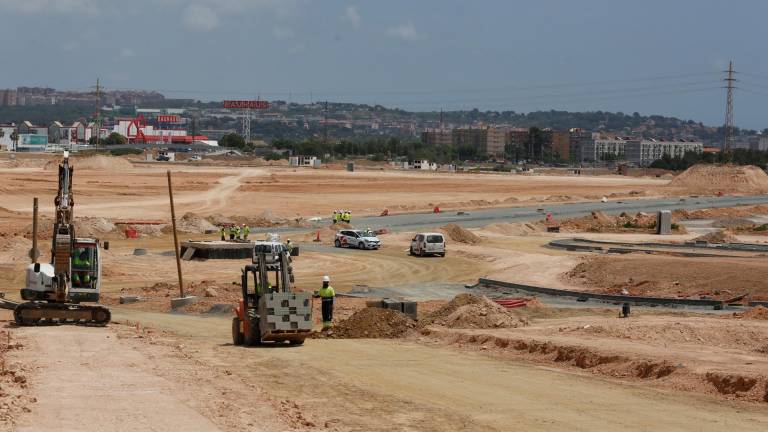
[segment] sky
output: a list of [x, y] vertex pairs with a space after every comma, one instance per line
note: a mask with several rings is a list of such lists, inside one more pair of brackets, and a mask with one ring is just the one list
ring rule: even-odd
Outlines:
[[412, 110], [466, 109], [528, 111], [541, 110], [602, 111], [669, 115], [717, 126], [723, 123], [726, 98], [722, 72], [733, 59], [738, 81], [734, 97], [735, 125], [755, 129], [768, 128], [768, 58], [766, 54], [768, 2], [761, 0], [670, 0], [662, 1], [576, 0], [501, 1], [407, 0], [365, 1], [314, 0], [0, 0], [0, 87], [49, 86], [59, 89], [85, 90], [99, 78], [107, 89], [153, 89], [172, 97], [218, 100], [225, 98], [369, 103]]

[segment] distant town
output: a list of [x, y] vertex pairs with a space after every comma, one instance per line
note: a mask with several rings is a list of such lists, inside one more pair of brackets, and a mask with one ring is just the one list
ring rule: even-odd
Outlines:
[[[332, 143], [354, 143], [379, 142], [394, 139], [407, 143], [417, 142], [431, 155], [440, 154], [443, 162], [469, 160], [569, 164], [573, 165], [623, 163], [636, 166], [648, 166], [663, 157], [682, 158], [688, 153], [720, 153], [723, 141], [723, 128], [664, 116], [601, 112], [576, 113], [560, 111], [521, 113], [510, 111], [455, 111], [411, 112], [372, 105], [317, 101], [309, 103], [246, 100], [203, 102], [187, 99], [171, 99], [156, 91], [116, 90], [62, 91], [46, 87], [20, 87], [0, 91], [0, 148], [12, 151], [80, 151], [96, 146], [119, 146], [123, 148], [154, 146], [238, 147], [240, 151], [288, 156], [298, 148], [290, 142], [313, 141], [327, 144], [308, 151], [316, 153], [333, 151]], [[737, 130], [730, 148], [765, 152], [768, 148], [768, 131]], [[393, 160], [417, 154], [394, 152], [388, 147], [383, 151], [360, 155]], [[328, 154], [313, 154], [322, 158]]]

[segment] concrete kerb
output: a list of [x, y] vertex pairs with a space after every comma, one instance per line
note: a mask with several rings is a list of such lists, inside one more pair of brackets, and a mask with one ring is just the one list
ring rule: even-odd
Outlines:
[[198, 296], [185, 296], [187, 297], [173, 298], [171, 300], [171, 308], [174, 309], [196, 303], [198, 300]]

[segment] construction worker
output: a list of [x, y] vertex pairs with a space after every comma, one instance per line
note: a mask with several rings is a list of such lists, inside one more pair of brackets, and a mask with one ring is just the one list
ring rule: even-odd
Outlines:
[[224, 226], [220, 226], [219, 228], [221, 239], [221, 241], [225, 241], [225, 230]]
[[250, 229], [249, 226], [244, 224], [243, 227], [243, 236], [244, 240], [248, 240], [248, 237], [250, 233]]
[[343, 215], [343, 219], [345, 223], [349, 224], [351, 221], [351, 212], [347, 210], [345, 210]]
[[256, 295], [259, 296], [263, 295], [265, 293], [271, 293], [272, 291], [272, 287], [271, 282], [267, 281], [267, 290], [263, 292], [261, 285], [257, 281], [256, 288]]
[[323, 324], [323, 330], [332, 327], [333, 306], [335, 294], [335, 290], [330, 284], [330, 278], [326, 274], [322, 279], [322, 288], [316, 292], [316, 297], [321, 298], [321, 308]]
[[235, 230], [233, 226], [229, 226], [229, 240], [232, 241], [235, 239]]
[[286, 247], [288, 251], [289, 255], [291, 255], [294, 247], [290, 239], [287, 239], [286, 242]]
[[74, 285], [78, 287], [85, 287], [89, 286], [91, 281], [90, 274], [90, 269], [91, 265], [86, 248], [77, 248], [75, 251], [74, 257], [72, 261], [73, 272], [72, 279]]
[[334, 210], [332, 220], [333, 220], [333, 224], [337, 224], [339, 220], [339, 215], [338, 210]]

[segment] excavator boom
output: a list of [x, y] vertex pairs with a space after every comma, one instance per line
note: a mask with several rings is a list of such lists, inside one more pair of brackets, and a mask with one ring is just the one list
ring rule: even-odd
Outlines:
[[18, 324], [27, 325], [43, 322], [76, 322], [103, 325], [109, 322], [111, 315], [108, 308], [98, 305], [82, 305], [79, 301], [98, 301], [100, 278], [99, 243], [96, 239], [76, 238], [73, 214], [74, 202], [72, 192], [73, 167], [69, 163], [69, 154], [65, 152], [63, 161], [59, 165], [58, 191], [54, 200], [55, 208], [55, 218], [50, 265], [38, 263], [36, 253], [32, 253], [33, 262], [27, 270], [27, 286], [22, 291], [22, 298], [29, 301], [18, 305], [13, 312]]

